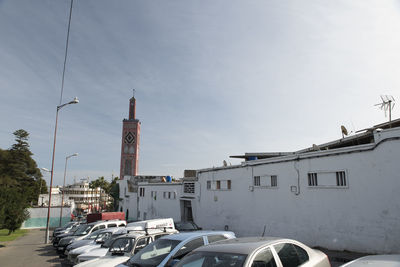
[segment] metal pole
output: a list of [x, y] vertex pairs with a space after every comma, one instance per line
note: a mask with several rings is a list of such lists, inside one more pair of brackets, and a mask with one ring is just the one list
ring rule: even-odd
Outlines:
[[63, 183], [62, 196], [61, 206], [60, 211], [60, 215], [59, 226], [61, 227], [62, 216], [64, 201], [64, 193], [65, 185], [66, 175], [67, 165], [67, 161], [69, 157], [67, 155], [65, 162], [64, 179]]
[[54, 133], [53, 153], [52, 156], [51, 175], [50, 185], [49, 196], [49, 200], [47, 218], [46, 228], [45, 237], [45, 244], [47, 244], [49, 240], [49, 223], [50, 215], [52, 188], [53, 179], [54, 169], [55, 148], [56, 146], [56, 137], [57, 129], [58, 117], [59, 107], [57, 107], [56, 116], [55, 128]]

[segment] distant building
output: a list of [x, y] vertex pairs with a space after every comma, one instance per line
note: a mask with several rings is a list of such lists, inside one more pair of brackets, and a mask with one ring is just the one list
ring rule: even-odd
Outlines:
[[105, 193], [104, 190], [98, 187], [93, 189], [89, 187], [89, 182], [86, 180], [66, 186], [65, 189], [61, 189], [61, 191], [64, 191], [64, 203], [68, 199], [74, 202], [76, 206], [77, 213], [89, 213], [97, 211], [105, 210], [106, 208], [111, 202], [110, 196]]
[[136, 101], [135, 97], [130, 98], [129, 115], [128, 119], [124, 119], [123, 122], [122, 134], [121, 149], [120, 175], [120, 179], [128, 179], [138, 174], [138, 158], [140, 134], [140, 121], [136, 119]]

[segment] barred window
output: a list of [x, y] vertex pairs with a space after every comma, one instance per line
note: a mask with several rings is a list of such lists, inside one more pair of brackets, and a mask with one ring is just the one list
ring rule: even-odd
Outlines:
[[308, 185], [311, 186], [318, 186], [318, 180], [317, 173], [308, 173]]
[[271, 175], [271, 187], [277, 187], [277, 176], [275, 175]]
[[254, 181], [253, 182], [254, 186], [260, 186], [261, 185], [261, 181], [260, 176], [254, 176]]
[[184, 193], [190, 194], [194, 194], [195, 192], [195, 183], [184, 183]]
[[338, 171], [340, 172], [336, 172], [336, 185], [339, 186], [343, 186], [343, 187], [347, 186], [346, 177], [346, 175], [344, 171]]

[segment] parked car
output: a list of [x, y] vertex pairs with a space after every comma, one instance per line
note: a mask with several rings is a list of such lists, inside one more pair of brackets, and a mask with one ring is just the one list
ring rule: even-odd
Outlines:
[[343, 265], [340, 267], [400, 267], [400, 255], [398, 254], [395, 254], [391, 255], [372, 255], [359, 258]]
[[55, 228], [52, 235], [54, 239], [55, 236], [65, 233], [68, 233], [74, 226], [77, 227], [80, 223], [76, 221], [71, 221], [64, 225], [65, 226]]
[[78, 225], [74, 225], [72, 228], [65, 232], [59, 232], [55, 233], [55, 234], [52, 240], [52, 243], [54, 247], [57, 247], [60, 240], [65, 237], [72, 236], [73, 236], [76, 231], [77, 231], [80, 226], [84, 225], [86, 224], [76, 224]]
[[99, 248], [107, 241], [111, 238], [116, 238], [116, 237], [127, 233], [126, 228], [118, 227], [120, 228], [111, 228], [99, 230], [94, 232], [87, 237], [81, 240], [76, 241], [67, 246], [64, 254], [68, 257], [68, 261], [72, 264], [77, 264], [77, 257], [82, 254], [87, 253], [95, 249]]
[[[134, 231], [122, 236], [116, 238], [111, 245], [106, 255], [97, 259], [92, 260], [83, 262], [77, 265], [77, 267], [98, 267], [115, 266], [119, 264], [127, 261], [133, 255], [138, 252], [149, 244], [153, 242], [163, 236], [173, 234], [178, 232], [174, 229], [165, 230], [153, 229], [145, 232], [143, 231]], [[85, 255], [80, 255], [82, 256], [78, 256], [78, 261], [84, 260]]]
[[221, 266], [250, 267], [283, 267], [287, 266], [318, 267], [330, 267], [329, 257], [320, 251], [311, 248], [295, 240], [270, 237], [251, 237], [247, 238], [239, 238], [222, 241], [206, 246], [201, 247], [195, 250], [186, 256], [173, 267], [196, 266], [208, 266], [206, 267]]
[[91, 233], [101, 229], [116, 227], [126, 226], [126, 222], [121, 220], [115, 220], [111, 221], [100, 221], [87, 224], [79, 226], [77, 230], [75, 231], [73, 235], [64, 237], [58, 242], [57, 247], [57, 252], [61, 254], [61, 256], [64, 256], [64, 253], [67, 246], [73, 242], [77, 240], [81, 240], [90, 235]]
[[183, 221], [181, 222], [177, 222], [175, 223], [175, 227], [178, 231], [182, 232], [191, 231], [198, 231], [203, 229], [201, 228], [194, 223], [195, 222], [189, 221]]
[[118, 265], [118, 267], [128, 266], [132, 267], [141, 266], [172, 266], [187, 254], [197, 248], [221, 240], [230, 239], [235, 238], [235, 233], [228, 231], [197, 231], [193, 232], [181, 233], [163, 237], [150, 244], [130, 258], [128, 261], [122, 264]]
[[109, 249], [112, 244], [117, 237], [122, 236], [119, 234], [115, 234], [111, 236], [111, 238], [106, 241], [98, 248], [92, 249], [91, 251], [84, 253], [80, 254], [77, 258], [75, 262], [78, 264], [79, 263], [92, 260], [95, 259], [106, 256]]

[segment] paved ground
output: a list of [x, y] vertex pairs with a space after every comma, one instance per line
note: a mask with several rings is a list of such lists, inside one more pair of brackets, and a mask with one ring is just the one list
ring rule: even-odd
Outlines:
[[62, 266], [62, 262], [59, 258], [55, 250], [51, 244], [46, 245], [44, 244], [45, 230], [34, 229], [36, 230], [30, 230], [28, 234], [11, 242], [5, 243], [5, 247], [0, 246], [0, 265], [6, 267], [37, 267], [58, 266]]
[[[60, 258], [51, 244], [47, 245], [43, 244], [44, 240], [45, 232], [44, 230], [34, 229], [36, 230], [30, 230], [27, 235], [11, 242], [6, 243], [4, 248], [0, 243], [0, 267], [36, 267], [59, 266], [67, 266], [65, 261]], [[344, 263], [365, 255], [364, 254], [348, 252], [329, 251], [321, 248], [317, 248], [327, 254], [331, 262], [332, 267], [336, 267], [341, 265]]]

